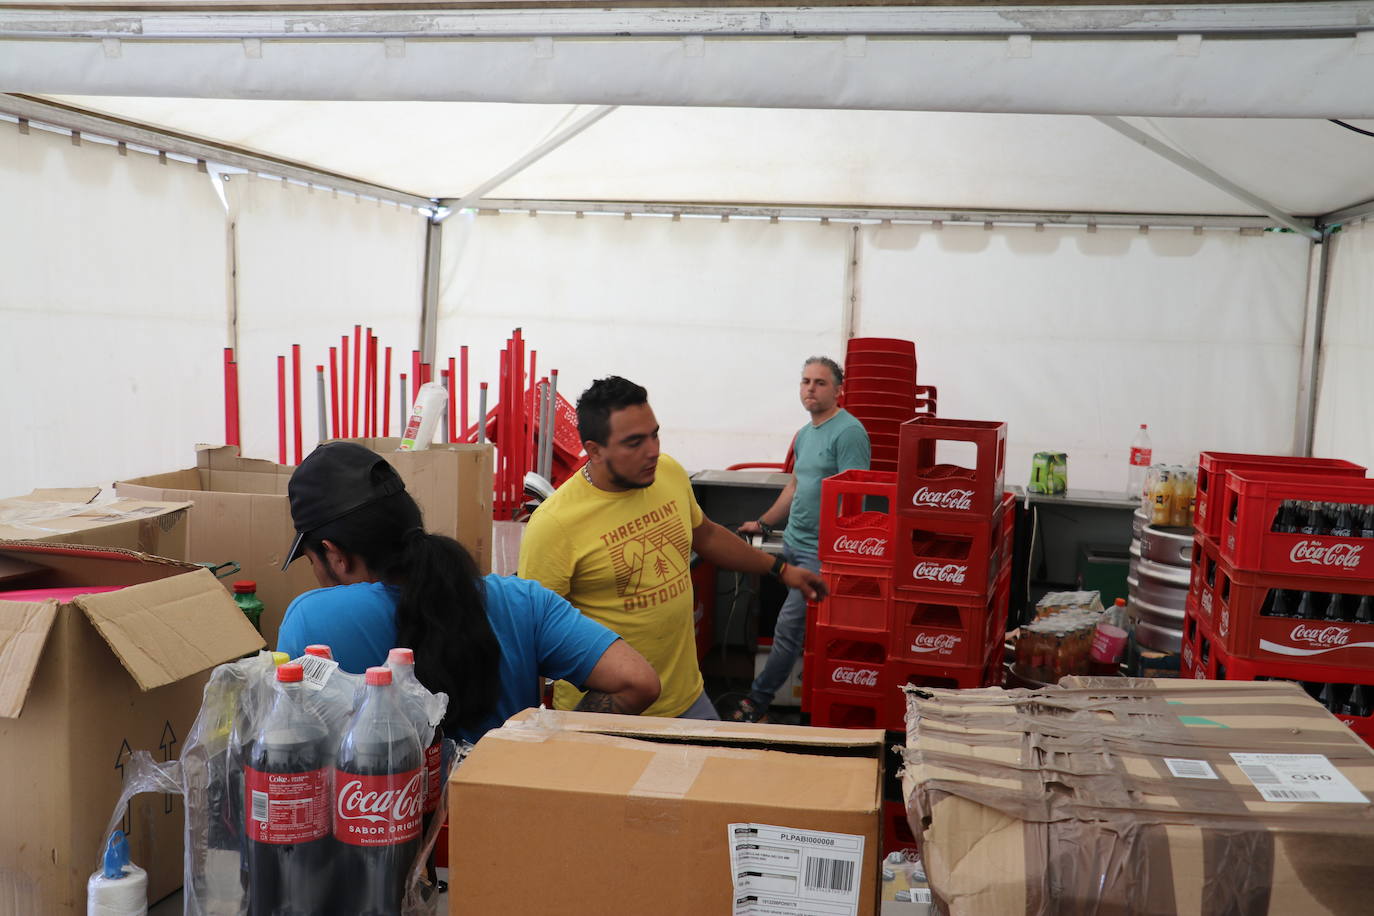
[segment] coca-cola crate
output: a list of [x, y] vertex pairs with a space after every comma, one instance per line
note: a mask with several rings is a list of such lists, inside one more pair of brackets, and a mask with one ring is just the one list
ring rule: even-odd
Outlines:
[[911, 828], [904, 802], [897, 800], [888, 800], [883, 802], [882, 852], [884, 857], [894, 852], [918, 848], [918, 843]]
[[818, 688], [813, 691], [810, 708], [811, 724], [820, 727], [849, 728], [881, 728], [904, 727], [885, 725], [885, 716], [889, 711], [884, 697], [876, 693], [871, 694]]
[[907, 700], [903, 688], [907, 686], [953, 689], [969, 689], [987, 686], [1000, 681], [1002, 668], [1001, 662], [1003, 647], [1000, 641], [993, 645], [985, 646], [983, 655], [975, 664], [959, 665], [907, 661], [898, 659], [890, 660], [885, 667], [883, 680], [886, 686], [883, 692], [887, 706], [884, 715], [888, 728], [902, 729], [906, 727]]
[[[888, 659], [887, 635], [818, 625], [814, 629], [809, 668], [812, 673], [810, 683], [813, 692], [823, 689], [878, 695], [882, 692], [882, 675]], [[804, 693], [806, 687], [804, 670]]]
[[940, 593], [903, 592], [893, 603], [894, 617], [890, 657], [907, 661], [961, 665], [978, 663], [984, 659], [992, 641], [1001, 642], [1005, 632], [1010, 590], [1010, 565], [1004, 565], [991, 593], [983, 598], [962, 598]]
[[[932, 417], [918, 417], [900, 425], [897, 504], [899, 514], [927, 515], [931, 513], [959, 518], [991, 517], [1001, 505], [1004, 479], [1007, 426], [1004, 422], [957, 420]], [[977, 452], [973, 467], [937, 463], [937, 446], [942, 441], [972, 442]]]
[[1251, 471], [1229, 471], [1225, 478], [1222, 529], [1219, 541], [1222, 556], [1237, 569], [1280, 574], [1374, 581], [1374, 538], [1273, 530], [1280, 506], [1288, 501], [1319, 501], [1358, 506], [1361, 510], [1374, 503], [1374, 480], [1303, 475], [1274, 474]]
[[848, 470], [822, 480], [819, 537], [819, 558], [823, 564], [828, 561], [850, 564], [890, 568], [892, 564], [896, 492], [896, 474], [891, 472], [860, 470]]
[[1011, 546], [1014, 536], [1014, 496], [1007, 492], [994, 513], [989, 517], [960, 519], [946, 516], [918, 516], [902, 515], [898, 516], [893, 585], [899, 591], [914, 589], [978, 597], [991, 593], [1003, 561], [1011, 556]]
[[821, 626], [885, 634], [890, 630], [892, 589], [890, 572], [869, 566], [853, 567], [823, 562], [821, 576], [828, 590], [827, 597], [816, 603], [814, 619]]
[[1344, 460], [1204, 451], [1200, 454], [1196, 479], [1196, 495], [1194, 525], [1196, 530], [1214, 538], [1220, 538], [1223, 513], [1221, 508], [1226, 472], [1232, 470], [1363, 478], [1367, 468]]
[[[1352, 669], [1374, 669], [1374, 623], [1354, 618], [1374, 615], [1374, 582], [1295, 576], [1259, 574], [1236, 569], [1220, 555], [1217, 543], [1204, 536], [1195, 538], [1195, 558], [1187, 603], [1189, 612], [1203, 622], [1229, 656], [1249, 661], [1281, 661], [1300, 666], [1322, 666]], [[1332, 595], [1343, 596], [1336, 601], [1337, 619], [1324, 619]]]

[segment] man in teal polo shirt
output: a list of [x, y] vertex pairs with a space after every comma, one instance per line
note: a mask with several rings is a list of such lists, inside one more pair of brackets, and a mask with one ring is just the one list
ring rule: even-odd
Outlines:
[[[783, 559], [790, 564], [799, 565], [814, 572], [819, 572], [818, 549], [821, 480], [850, 469], [868, 470], [870, 459], [870, 443], [865, 429], [857, 419], [837, 405], [843, 385], [843, 371], [836, 362], [826, 357], [811, 357], [803, 367], [799, 397], [811, 420], [797, 433], [793, 444], [794, 474], [773, 505], [758, 520], [739, 526], [740, 533], [767, 535], [786, 518]], [[722, 712], [725, 718], [741, 721], [758, 721], [766, 714], [775, 694], [788, 677], [802, 649], [806, 630], [806, 598], [799, 590], [791, 588], [778, 614], [770, 656], [746, 697], [740, 699], [736, 707]]]

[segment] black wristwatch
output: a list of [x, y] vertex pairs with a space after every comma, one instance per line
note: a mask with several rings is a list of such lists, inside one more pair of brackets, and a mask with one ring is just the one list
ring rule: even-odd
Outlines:
[[786, 564], [781, 556], [774, 557], [774, 560], [769, 573], [775, 577], [781, 578], [782, 573], [787, 564]]
[[765, 538], [771, 537], [774, 531], [774, 527], [766, 523], [762, 518], [758, 518], [757, 524]]

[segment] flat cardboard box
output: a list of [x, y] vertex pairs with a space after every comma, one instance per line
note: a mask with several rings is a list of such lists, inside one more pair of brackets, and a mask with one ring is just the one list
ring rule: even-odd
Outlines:
[[173, 559], [187, 559], [190, 502], [169, 502], [122, 498], [96, 503], [101, 490], [97, 488], [38, 489], [24, 496], [0, 499], [0, 540], [33, 540], [121, 548]]
[[[449, 800], [450, 913], [515, 914], [552, 911], [561, 914], [728, 914], [753, 891], [734, 892], [730, 824], [752, 824], [863, 837], [863, 855], [854, 878], [859, 891], [857, 914], [875, 913], [881, 856], [880, 821], [884, 733], [880, 731], [811, 728], [528, 710], [484, 736], [451, 778]], [[742, 903], [740, 913], [809, 912], [806, 907], [778, 910]], [[822, 847], [809, 847], [791, 861], [825, 862]]]
[[[287, 607], [297, 595], [319, 586], [307, 561], [297, 561], [285, 573], [279, 569], [295, 536], [289, 508], [287, 484], [295, 467], [240, 457], [236, 446], [198, 448], [195, 468], [116, 482], [119, 495], [148, 499], [184, 500], [196, 504], [190, 527], [188, 558], [197, 562], [239, 562], [241, 573], [225, 581], [226, 586], [236, 578], [256, 581], [258, 595], [264, 604], [260, 629], [272, 647]], [[359, 440], [391, 460], [424, 512], [426, 525], [431, 531], [455, 536], [459, 530], [474, 532], [458, 539], [472, 551], [482, 573], [490, 569], [491, 481], [491, 446], [446, 446], [415, 453], [393, 453], [400, 440]]]
[[1367, 914], [1374, 863], [1374, 752], [1295, 684], [1283, 682], [1221, 682], [1165, 679], [1065, 678], [1059, 690], [909, 690], [912, 712], [903, 782], [911, 824], [919, 835], [932, 891], [951, 916], [1035, 914]]
[[[123, 585], [118, 591], [76, 597], [66, 603], [6, 601], [0, 591], [0, 774], [0, 807], [12, 827], [0, 834], [0, 914], [79, 915], [86, 911], [86, 880], [94, 870], [123, 782], [123, 769], [134, 751], [146, 750], [158, 761], [176, 759], [200, 706], [208, 668], [262, 647], [262, 640], [211, 573], [197, 566], [128, 551], [32, 542], [0, 541], [0, 590], [89, 585]], [[156, 901], [182, 885], [183, 816], [180, 796], [145, 794], [133, 797], [121, 826], [128, 831], [132, 860], [149, 872], [149, 900]]]
[[489, 444], [440, 444], [418, 451], [398, 451], [401, 440], [397, 438], [360, 438], [347, 440], [366, 446], [384, 457], [394, 466], [422, 510], [426, 530], [459, 540], [472, 554], [481, 573], [486, 574], [492, 571], [493, 446]]

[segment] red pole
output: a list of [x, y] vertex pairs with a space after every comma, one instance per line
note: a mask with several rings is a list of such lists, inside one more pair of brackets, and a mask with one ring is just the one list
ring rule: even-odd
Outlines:
[[508, 340], [507, 348], [501, 351], [499, 374], [499, 398], [497, 406], [498, 454], [497, 490], [499, 497], [500, 516], [503, 520], [507, 517], [505, 511], [508, 492], [508, 470], [511, 435], [509, 416], [509, 401], [511, 344]]
[[448, 399], [448, 410], [449, 442], [454, 443], [458, 441], [457, 430], [457, 420], [456, 399], [457, 391], [456, 360], [451, 356], [448, 361], [447, 377], [449, 398]]
[[369, 388], [371, 399], [370, 421], [371, 435], [375, 437], [378, 436], [378, 393], [377, 389], [379, 368], [378, 361], [378, 339], [374, 334], [370, 341], [370, 355], [371, 373], [369, 379]]
[[464, 441], [468, 441], [468, 379], [469, 375], [468, 366], [468, 347], [465, 345], [460, 347], [460, 370], [461, 374], [460, 387], [460, 420]]
[[[401, 411], [398, 420], [398, 436], [403, 437], [409, 420], [409, 406]], [[407, 373], [399, 373], [399, 386], [398, 393], [404, 395], [406, 389]]]
[[525, 471], [525, 459], [524, 450], [525, 438], [524, 415], [524, 393], [525, 347], [521, 329], [517, 328], [513, 333], [515, 352], [512, 358], [512, 405], [515, 421], [512, 428], [515, 464], [512, 470], [512, 498], [515, 494], [514, 488]]
[[278, 463], [284, 465], [287, 461], [286, 414], [286, 378], [285, 357], [278, 355], [277, 360], [278, 441]]
[[372, 376], [371, 328], [366, 328], [363, 340], [363, 362], [362, 385], [363, 390], [362, 407], [361, 435], [368, 438], [372, 435], [369, 422], [371, 405], [375, 393], [369, 388]]
[[339, 438], [339, 420], [337, 362], [338, 355], [336, 347], [330, 347], [330, 393], [332, 432], [334, 438]]
[[[451, 397], [446, 400], [444, 425], [443, 429], [446, 434], [447, 441], [452, 442], [452, 434], [453, 424], [452, 420], [453, 410], [453, 403]], [[441, 369], [440, 374], [441, 377], [440, 382], [444, 389], [451, 392], [452, 380], [448, 369]]]
[[349, 416], [348, 407], [349, 399], [348, 392], [349, 370], [349, 340], [347, 335], [342, 335], [341, 340], [341, 380], [339, 388], [340, 402], [339, 411], [340, 409], [341, 438], [349, 438]]
[[354, 332], [354, 353], [351, 436], [355, 438], [359, 436], [360, 396], [360, 388], [361, 372], [364, 359], [364, 355], [361, 344], [361, 325], [355, 325]]
[[410, 397], [412, 402], [418, 397], [418, 390], [421, 384], [421, 378], [422, 374], [421, 365], [421, 358], [419, 350], [412, 350], [412, 369], [411, 373], [412, 389]]
[[225, 443], [229, 445], [237, 444], [234, 439], [233, 430], [233, 406], [234, 396], [233, 373], [233, 348], [226, 347], [223, 354], [224, 388], [225, 438]]
[[225, 443], [241, 447], [240, 403], [239, 380], [237, 362], [232, 362], [230, 366], [232, 377], [232, 443]]
[[391, 365], [392, 347], [387, 347], [384, 351], [384, 358], [383, 385], [384, 389], [383, 400], [383, 412], [382, 433], [384, 437], [390, 435]]
[[538, 407], [535, 395], [537, 375], [536, 367], [537, 363], [537, 350], [530, 350], [529, 390], [528, 395], [522, 387], [521, 396], [522, 409], [525, 413], [526, 426], [524, 433], [524, 467], [522, 471], [522, 481], [524, 472], [535, 469], [537, 463], [534, 459], [535, 429], [538, 418]]
[[300, 345], [292, 344], [292, 353], [294, 440], [294, 452], [295, 464], [299, 465], [303, 457], [303, 447], [301, 405], [301, 360]]

